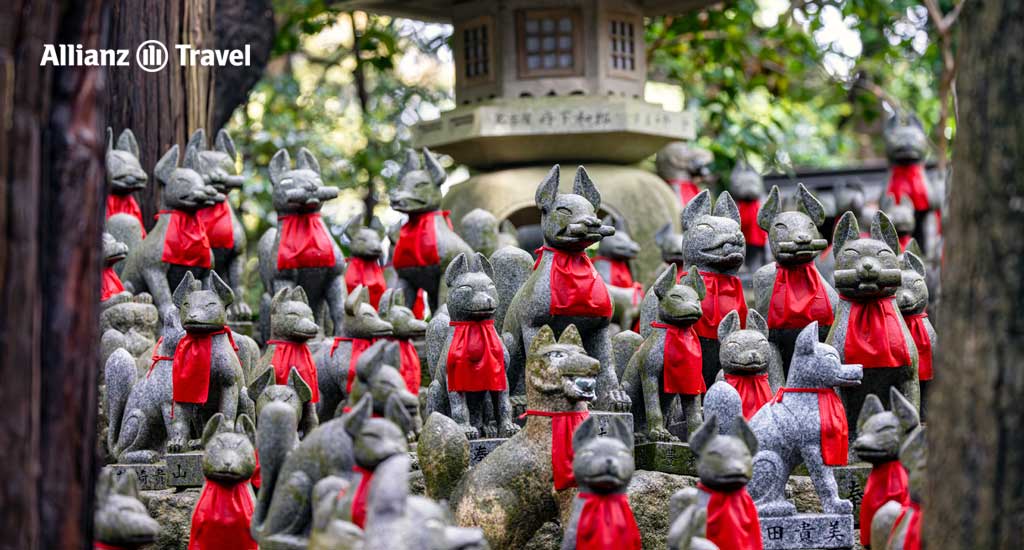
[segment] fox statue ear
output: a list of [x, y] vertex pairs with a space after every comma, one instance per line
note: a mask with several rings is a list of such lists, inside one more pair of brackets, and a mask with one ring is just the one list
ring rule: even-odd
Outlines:
[[553, 330], [548, 325], [544, 325], [537, 332], [530, 344], [529, 355], [534, 357], [543, 347], [552, 345], [556, 343]]
[[601, 202], [601, 195], [594, 184], [583, 166], [579, 166], [574, 177], [573, 189], [573, 193], [584, 197], [593, 207], [595, 212], [600, 208]]
[[913, 430], [901, 446], [899, 453], [899, 459], [903, 466], [909, 470], [915, 469], [925, 457], [927, 452], [927, 446], [924, 427], [919, 426]]
[[560, 167], [556, 163], [539, 185], [535, 195], [535, 203], [542, 213], [547, 213], [557, 196], [560, 177]]
[[428, 148], [424, 147], [422, 151], [424, 159], [424, 164], [427, 172], [435, 186], [439, 187], [446, 181], [447, 175], [443, 167], [433, 153]]
[[248, 388], [250, 396], [253, 400], [258, 401], [259, 397], [265, 390], [269, 386], [275, 385], [276, 381], [276, 374], [274, 369], [271, 365], [263, 371], [249, 384]]
[[718, 326], [717, 331], [718, 340], [722, 342], [732, 333], [740, 329], [740, 320], [738, 312], [736, 310], [732, 310], [721, 320]]
[[814, 321], [802, 330], [798, 335], [795, 346], [794, 355], [813, 355], [815, 352], [815, 347], [818, 342], [818, 322]]
[[875, 415], [884, 412], [884, 407], [880, 399], [874, 394], [869, 394], [865, 399], [858, 416], [856, 428], [857, 428], [858, 435], [862, 433], [865, 425], [870, 418]]
[[904, 434], [908, 433], [920, 425], [920, 418], [916, 407], [908, 400], [894, 387], [890, 387], [890, 403], [891, 409], [897, 418]]
[[290, 156], [287, 150], [283, 148], [276, 152], [269, 163], [269, 171], [270, 179], [273, 185], [279, 184], [283, 177], [291, 168], [291, 163]]
[[780, 210], [780, 204], [779, 189], [777, 185], [773, 185], [766, 199], [758, 211], [757, 218], [758, 226], [765, 231], [769, 231], [773, 220], [778, 214]]
[[312, 389], [300, 375], [296, 367], [292, 366], [289, 373], [287, 384], [290, 387], [295, 391], [301, 402], [306, 403], [312, 399]]
[[746, 329], [756, 331], [762, 333], [767, 338], [769, 334], [767, 323], [763, 316], [755, 309], [749, 309], [746, 321]]
[[355, 439], [361, 430], [365, 421], [371, 417], [373, 406], [372, 394], [367, 393], [352, 407], [350, 411], [342, 416], [342, 422], [344, 422], [344, 427], [349, 436]]
[[214, 270], [211, 270], [209, 274], [209, 287], [220, 299], [224, 306], [229, 306], [234, 302], [235, 296], [233, 291], [230, 286], [226, 284]]
[[106, 131], [107, 141], [107, 151], [108, 153], [114, 149], [113, 131], [111, 127], [108, 126]]
[[918, 256], [908, 250], [901, 255], [901, 269], [906, 270], [912, 270], [914, 271], [923, 277], [927, 273], [924, 264]]
[[358, 213], [349, 218], [343, 225], [342, 232], [350, 241], [355, 238], [362, 226], [363, 213]]
[[893, 252], [898, 254], [900, 252], [899, 239], [895, 227], [887, 214], [880, 210], [876, 212], [871, 224], [870, 232], [872, 239], [883, 241]]
[[308, 305], [309, 303], [307, 295], [303, 287], [298, 285], [291, 289], [290, 295], [290, 299], [294, 301], [298, 301]]
[[493, 281], [494, 279], [494, 273], [493, 268], [486, 256], [481, 253], [477, 252], [476, 257], [480, 270], [485, 274]]
[[735, 419], [733, 430], [736, 437], [743, 441], [752, 456], [757, 454], [759, 444], [755, 434], [743, 416], [741, 415]]
[[385, 406], [384, 417], [395, 424], [406, 434], [415, 433], [416, 429], [415, 420], [403, 404], [397, 392], [390, 394]]
[[179, 160], [179, 150], [176, 143], [164, 154], [156, 164], [153, 172], [158, 182], [165, 185], [170, 182], [174, 172], [177, 168]]
[[572, 436], [572, 447], [576, 450], [581, 450], [586, 443], [599, 436], [599, 426], [595, 416], [589, 416], [577, 427]]
[[303, 147], [299, 151], [296, 163], [297, 169], [308, 169], [320, 175], [321, 171], [319, 163], [315, 157], [307, 148]]
[[923, 260], [925, 256], [923, 250], [920, 245], [915, 238], [911, 238], [907, 243], [904, 249], [904, 253], [908, 252], [914, 254], [919, 259]]
[[846, 244], [859, 239], [860, 232], [856, 217], [852, 211], [846, 211], [840, 218], [835, 227], [833, 238], [833, 249], [836, 255], [844, 248]]
[[[140, 148], [135, 136], [130, 129], [126, 128], [121, 133], [117, 142], [117, 149], [128, 152], [137, 158], [140, 158]], [[112, 131], [110, 134], [110, 138], [112, 138]]]
[[675, 283], [677, 275], [677, 266], [674, 264], [670, 264], [656, 280], [653, 286], [654, 293], [659, 300], [663, 299], [673, 287]]
[[358, 358], [355, 366], [357, 379], [367, 384], [370, 382], [377, 373], [385, 364], [389, 355], [389, 349], [392, 347], [398, 347], [397, 343], [379, 339], [372, 344]]
[[207, 142], [205, 130], [202, 127], [193, 132], [186, 144], [186, 150], [191, 149], [195, 149], [197, 152], [207, 150]]
[[213, 436], [220, 432], [225, 421], [225, 417], [223, 413], [215, 413], [206, 424], [202, 433], [201, 440], [202, 447], [206, 448]]
[[469, 270], [469, 261], [465, 253], [461, 253], [454, 258], [445, 271], [445, 283], [450, 288], [454, 286], [455, 280]]
[[253, 422], [248, 415], [243, 413], [238, 416], [235, 424], [234, 431], [239, 434], [247, 437], [251, 444], [255, 445], [256, 437], [256, 430]]
[[180, 310], [184, 301], [188, 294], [192, 292], [192, 288], [195, 280], [193, 275], [190, 271], [185, 273], [185, 274], [173, 292], [172, 297], [172, 303]]
[[360, 284], [348, 294], [345, 300], [345, 313], [349, 315], [355, 315], [358, 310], [358, 306], [362, 303], [368, 302], [369, 300], [368, 290], [364, 285]]
[[821, 226], [825, 220], [825, 210], [822, 204], [802, 183], [798, 183], [798, 209], [810, 217], [815, 226]]
[[215, 146], [217, 150], [224, 153], [234, 162], [237, 157], [237, 152], [233, 141], [229, 133], [225, 129], [221, 129], [217, 134], [215, 141]]
[[712, 412], [705, 420], [705, 421], [690, 437], [688, 442], [692, 451], [699, 456], [708, 443], [718, 434], [718, 423], [717, 416]]
[[575, 324], [569, 324], [558, 339], [558, 343], [562, 344], [573, 345], [579, 347], [584, 347], [580, 333]]
[[707, 294], [706, 286], [704, 282], [703, 278], [700, 274], [696, 265], [692, 265], [687, 268], [687, 273], [683, 280], [684, 284], [693, 288], [696, 292], [699, 299], [703, 300]]
[[700, 216], [711, 215], [711, 199], [709, 190], [704, 189], [691, 199], [684, 208], [681, 217], [681, 223], [682, 231], [685, 232], [689, 230]]
[[286, 301], [290, 290], [286, 288], [282, 288], [276, 293], [274, 295], [271, 302], [271, 311], [275, 310], [278, 307], [284, 302]]
[[738, 207], [728, 191], [723, 191], [715, 202], [712, 215], [731, 219], [740, 225], [741, 220]]

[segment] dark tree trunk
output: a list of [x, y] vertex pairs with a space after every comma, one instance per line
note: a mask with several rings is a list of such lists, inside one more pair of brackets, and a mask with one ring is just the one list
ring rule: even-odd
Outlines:
[[275, 30], [271, 0], [216, 0], [216, 16], [215, 27], [217, 47], [227, 49], [241, 49], [249, 44], [251, 52], [251, 65], [247, 67], [228, 67], [218, 68], [215, 83], [215, 101], [213, 118], [209, 135], [214, 135], [217, 130], [226, 124], [237, 107], [247, 101], [249, 91], [261, 77], [269, 59], [274, 40]]
[[945, 257], [940, 324], [941, 349], [929, 415], [930, 466], [924, 525], [927, 546], [931, 549], [1019, 549], [1024, 536], [1024, 262], [1024, 157], [1024, 120], [1019, 102], [1024, 95], [1024, 53], [1019, 44], [1024, 32], [1024, 4], [1016, 0], [995, 0], [968, 4], [960, 18], [958, 78], [959, 120], [953, 163], [954, 179], [945, 223]]
[[0, 3], [0, 290], [0, 380], [0, 401], [5, 409], [0, 419], [0, 548], [21, 549], [88, 548], [91, 542], [98, 337], [101, 211], [104, 196], [103, 71], [96, 68], [40, 67], [44, 44], [82, 44], [86, 48], [99, 48], [103, 17], [102, 0], [55, 2], [40, 0], [10, 0]]

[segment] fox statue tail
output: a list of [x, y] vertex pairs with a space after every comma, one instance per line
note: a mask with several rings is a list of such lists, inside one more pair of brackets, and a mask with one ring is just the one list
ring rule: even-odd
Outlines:
[[453, 420], [435, 411], [428, 419], [419, 438], [417, 452], [424, 478], [427, 496], [436, 500], [449, 500], [454, 490], [468, 469], [470, 460], [469, 451], [469, 442], [460, 426]]
[[123, 348], [117, 348], [109, 357], [104, 368], [104, 373], [106, 388], [106, 409], [109, 422], [107, 441], [109, 452], [116, 458], [120, 451], [117, 447], [122, 426], [122, 422], [125, 408], [136, 377], [137, 369], [135, 360], [129, 352]]

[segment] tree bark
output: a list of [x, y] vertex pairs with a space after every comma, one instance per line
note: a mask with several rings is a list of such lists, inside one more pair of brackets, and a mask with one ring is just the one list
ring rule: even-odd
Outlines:
[[98, 353], [98, 312], [101, 260], [104, 142], [103, 71], [97, 68], [40, 66], [44, 44], [81, 44], [86, 48], [99, 48], [103, 17], [102, 0], [60, 3], [41, 0], [11, 0], [0, 4], [0, 286], [3, 306], [0, 316], [0, 399], [5, 409], [0, 419], [0, 480], [0, 549], [90, 548], [95, 453], [96, 369]]
[[924, 513], [925, 542], [930, 549], [1019, 549], [1024, 533], [1024, 358], [1024, 241], [1018, 237], [1024, 230], [1024, 121], [1019, 101], [1024, 94], [1024, 52], [1020, 47], [1020, 36], [1024, 36], [1024, 4], [1016, 0], [992, 0], [966, 8], [959, 18], [959, 73], [956, 83], [961, 115], [954, 152], [954, 180], [944, 222], [945, 256], [939, 335], [942, 339], [928, 420], [930, 473]]

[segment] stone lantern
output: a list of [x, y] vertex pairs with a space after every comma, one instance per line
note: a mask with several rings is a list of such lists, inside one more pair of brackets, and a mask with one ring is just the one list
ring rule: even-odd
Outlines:
[[679, 13], [712, 4], [713, 0], [353, 0], [340, 2], [346, 8], [449, 23], [455, 26], [452, 43], [456, 70], [456, 108], [441, 114], [439, 119], [420, 123], [414, 129], [414, 144], [445, 153], [474, 170], [472, 178], [451, 188], [443, 203], [456, 223], [473, 208], [486, 208], [500, 220], [510, 220], [518, 229], [523, 248], [540, 245], [539, 212], [533, 204], [536, 187], [553, 163], [561, 163], [566, 170], [583, 163], [602, 193], [602, 212], [626, 221], [631, 234], [643, 248], [633, 267], [646, 284], [661, 260], [652, 235], [666, 222], [678, 224], [679, 208], [674, 196], [658, 175], [634, 166], [670, 141], [695, 139], [695, 121], [690, 113], [667, 111], [642, 99], [647, 75], [644, 16]]

